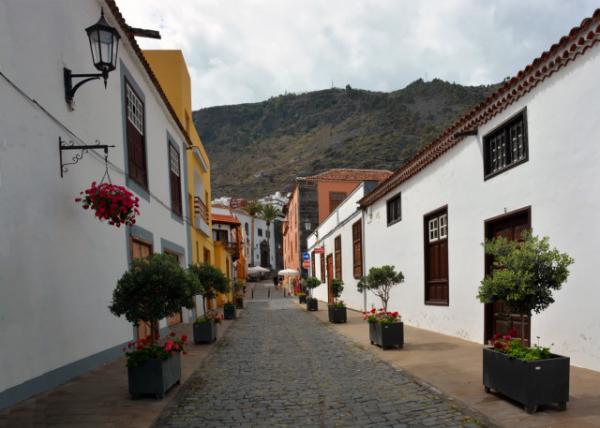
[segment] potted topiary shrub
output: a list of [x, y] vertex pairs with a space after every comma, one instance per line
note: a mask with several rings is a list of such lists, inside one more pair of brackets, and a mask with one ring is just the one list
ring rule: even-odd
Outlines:
[[299, 304], [306, 304], [307, 299], [307, 295], [303, 292], [300, 292], [298, 295], [299, 300]]
[[216, 340], [217, 332], [217, 325], [221, 319], [221, 314], [211, 310], [207, 310], [206, 304], [207, 300], [214, 299], [218, 293], [226, 293], [228, 290], [228, 280], [222, 272], [217, 268], [207, 263], [203, 263], [188, 266], [188, 273], [197, 280], [196, 294], [202, 295], [202, 306], [204, 315], [197, 318], [194, 324], [194, 339], [195, 343], [207, 343]]
[[236, 308], [234, 304], [230, 302], [228, 302], [224, 304], [223, 308], [224, 318], [230, 320], [235, 319], [236, 317]]
[[234, 284], [235, 304], [237, 309], [243, 309], [244, 305], [244, 295], [245, 281], [240, 279], [237, 279]]
[[223, 318], [222, 314], [213, 310], [208, 310], [205, 314], [195, 320], [193, 327], [194, 343], [199, 344], [216, 342], [217, 336], [217, 326]]
[[404, 276], [402, 272], [396, 272], [394, 267], [389, 265], [385, 265], [380, 267], [374, 267], [370, 269], [368, 275], [360, 280], [357, 286], [359, 293], [368, 290], [380, 298], [383, 307], [378, 311], [372, 308], [370, 312], [365, 312], [364, 317], [369, 323], [370, 342], [381, 347], [383, 349], [394, 347], [402, 348], [404, 343], [403, 325], [398, 312], [388, 312], [387, 308], [391, 290], [395, 286], [404, 282]]
[[[500, 300], [513, 312], [523, 314], [540, 313], [554, 302], [552, 292], [560, 289], [569, 276], [569, 266], [575, 261], [568, 255], [550, 247], [547, 236], [541, 239], [525, 231], [522, 242], [511, 241], [501, 236], [488, 241], [484, 245], [486, 254], [493, 257], [492, 272], [482, 280], [478, 295], [479, 300], [484, 303], [491, 303]], [[550, 350], [537, 344], [530, 348], [526, 346], [520, 338], [512, 338], [519, 333], [515, 331], [508, 335], [496, 334], [490, 342], [491, 346], [483, 348], [483, 381], [486, 392], [493, 390], [522, 404], [528, 413], [534, 413], [540, 405], [558, 404], [559, 409], [564, 410], [569, 397], [569, 380], [570, 358], [554, 354]]]
[[140, 395], [153, 395], [160, 399], [174, 385], [180, 382], [181, 374], [180, 354], [186, 341], [185, 336], [177, 339], [173, 333], [165, 340], [158, 340], [158, 321], [176, 312], [180, 311], [182, 307], [193, 308], [193, 295], [198, 285], [195, 279], [184, 270], [171, 256], [164, 254], [156, 254], [146, 258], [132, 260], [130, 268], [117, 283], [109, 309], [116, 316], [125, 315], [126, 319], [137, 326], [140, 321], [150, 323], [152, 333], [146, 338], [139, 338], [137, 342], [130, 343], [126, 351], [128, 372], [129, 391], [133, 398]]
[[217, 292], [223, 294], [228, 292], [229, 288], [229, 281], [223, 273], [216, 267], [208, 263], [204, 263], [200, 264], [189, 265], [188, 270], [193, 277], [196, 278], [198, 284], [196, 292], [202, 296], [203, 313], [207, 313], [206, 301], [213, 299], [217, 296]]
[[328, 305], [328, 309], [329, 321], [332, 323], [343, 323], [347, 322], [347, 310], [343, 301], [339, 300], [344, 287], [343, 286], [343, 281], [337, 278], [331, 280], [331, 292], [334, 299], [333, 304]]
[[321, 283], [319, 279], [314, 277], [309, 277], [304, 279], [302, 285], [306, 289], [307, 289], [309, 293], [306, 299], [307, 311], [318, 311], [318, 303], [317, 299], [312, 297], [312, 290], [320, 285]]

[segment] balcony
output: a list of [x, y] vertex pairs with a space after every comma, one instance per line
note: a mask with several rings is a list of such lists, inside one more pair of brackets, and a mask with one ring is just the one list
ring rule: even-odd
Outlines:
[[194, 196], [193, 200], [194, 212], [194, 223], [195, 227], [199, 229], [208, 235], [210, 235], [209, 220], [209, 211], [206, 205], [199, 196]]

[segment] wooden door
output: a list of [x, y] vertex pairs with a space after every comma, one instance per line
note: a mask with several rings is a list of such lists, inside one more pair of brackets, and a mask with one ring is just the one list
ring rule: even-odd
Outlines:
[[425, 269], [425, 303], [432, 305], [449, 305], [449, 299], [448, 254], [448, 220], [447, 209], [443, 208], [427, 215], [424, 218], [424, 236], [425, 248], [424, 255], [425, 259], [424, 263]]
[[333, 255], [329, 254], [326, 259], [327, 271], [327, 279], [328, 299], [328, 303], [331, 304], [333, 303], [333, 295], [331, 289], [331, 281], [333, 277], [334, 273], [333, 272]]
[[[513, 313], [508, 309], [503, 301], [497, 301], [497, 302], [485, 305], [485, 344], [497, 333], [515, 335], [523, 340], [526, 345], [530, 344], [531, 324], [530, 314]], [[485, 222], [486, 239], [490, 239], [498, 236], [502, 236], [510, 240], [521, 240], [523, 232], [531, 228], [531, 219], [530, 208], [527, 208], [492, 219]], [[485, 257], [485, 271], [486, 275], [491, 274], [492, 268], [493, 258], [489, 256]]]
[[[130, 242], [131, 246], [131, 257], [132, 259], [149, 257], [152, 253], [152, 244], [136, 239], [132, 238]], [[147, 337], [151, 335], [152, 331], [150, 324], [146, 322], [139, 321], [136, 330], [137, 337], [138, 339]]]

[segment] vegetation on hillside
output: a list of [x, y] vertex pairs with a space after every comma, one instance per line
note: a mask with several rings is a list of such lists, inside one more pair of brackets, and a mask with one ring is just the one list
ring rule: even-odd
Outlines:
[[436, 79], [429, 83], [419, 79], [401, 90], [387, 93], [354, 89], [348, 86], [344, 89], [335, 88], [296, 95], [287, 94], [274, 97], [264, 102], [206, 108], [193, 113], [194, 122], [211, 160], [214, 196], [229, 195], [254, 198], [280, 190], [288, 190], [295, 176], [310, 175], [335, 167], [396, 169], [422, 146], [432, 140], [464, 112], [481, 101], [494, 90], [495, 86], [466, 87]]

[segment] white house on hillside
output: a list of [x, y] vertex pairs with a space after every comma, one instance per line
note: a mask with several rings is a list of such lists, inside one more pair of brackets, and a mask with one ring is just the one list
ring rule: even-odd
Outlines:
[[[185, 151], [189, 144], [185, 130], [168, 102], [126, 23], [112, 0], [79, 0], [27, 1], [0, 1], [0, 339], [3, 344], [0, 356], [0, 408], [51, 388], [121, 355], [123, 345], [137, 336], [136, 330], [125, 319], [113, 316], [108, 309], [116, 283], [126, 270], [132, 258], [156, 252], [168, 252], [178, 257], [183, 266], [191, 262], [186, 214], [190, 212], [185, 178], [187, 169]], [[59, 139], [67, 145], [109, 145], [109, 172], [113, 183], [125, 186], [140, 199], [140, 214], [136, 226], [116, 228], [96, 219], [73, 200], [93, 181], [100, 181], [105, 171], [103, 152], [99, 150], [86, 152], [59, 149]], [[108, 24], [116, 29], [120, 37], [114, 70], [109, 73], [106, 88], [101, 79], [88, 82], [77, 89], [71, 106], [66, 102], [64, 68], [75, 74], [96, 73], [85, 29], [99, 20], [102, 8]], [[161, 328], [182, 320], [180, 314], [161, 322]], [[184, 311], [183, 317], [186, 321], [192, 314]], [[61, 164], [78, 162], [62, 168]]]

